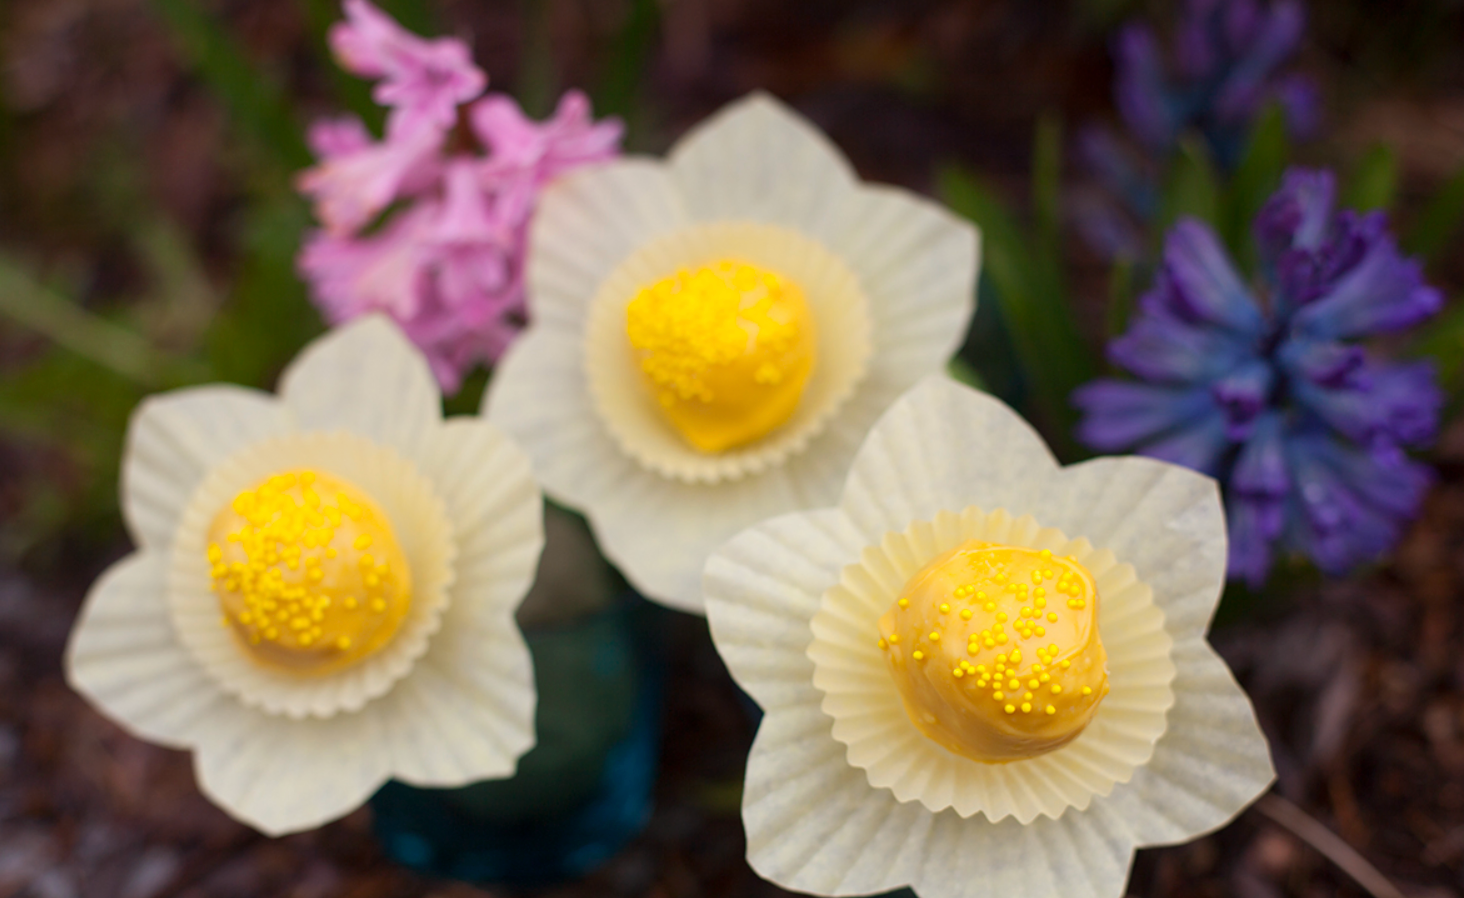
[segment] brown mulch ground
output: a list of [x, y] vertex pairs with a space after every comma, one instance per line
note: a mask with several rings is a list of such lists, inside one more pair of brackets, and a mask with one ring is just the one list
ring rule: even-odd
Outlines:
[[[1326, 583], [1300, 578], [1217, 630], [1213, 638], [1253, 696], [1276, 757], [1281, 795], [1412, 898], [1464, 896], [1464, 436], [1464, 434], [1456, 425], [1435, 452], [1440, 481], [1393, 563], [1351, 581]], [[188, 755], [142, 744], [99, 716], [61, 682], [60, 653], [86, 585], [123, 547], [113, 536], [72, 540], [0, 562], [0, 898], [481, 898], [502, 893], [424, 879], [390, 864], [374, 846], [367, 810], [308, 834], [270, 841], [235, 823], [197, 794]], [[1019, 196], [1026, 182], [1031, 123], [1039, 109], [1061, 107], [1073, 121], [1105, 113], [1109, 75], [1103, 45], [1074, 25], [1076, 3], [962, 0], [838, 3], [822, 0], [680, 0], [667, 6], [664, 47], [650, 65], [648, 88], [662, 116], [645, 130], [652, 150], [725, 100], [757, 86], [787, 97], [825, 126], [867, 177], [924, 188], [932, 163], [960, 158]], [[183, 64], [144, 0], [8, 0], [0, 5], [0, 154], [0, 242], [55, 266], [100, 309], [121, 305], [147, 281], [128, 239], [130, 190], [189, 235], [221, 293], [233, 275], [232, 227], [240, 198], [237, 155], [225, 113]], [[583, 883], [538, 893], [556, 898], [782, 895], [746, 868], [737, 805], [737, 784], [753, 729], [699, 621], [679, 616], [673, 624], [657, 812], [644, 835]], [[1464, 156], [1464, 52], [1416, 71], [1382, 50], [1406, 24], [1391, 4], [1358, 0], [1325, 7], [1306, 64], [1327, 84], [1339, 135], [1334, 162], [1350, 160], [1382, 135], [1399, 149], [1403, 191], [1414, 207]], [[1367, 893], [1315, 848], [1327, 840], [1277, 824], [1273, 811], [1249, 810], [1227, 829], [1186, 846], [1140, 852], [1129, 891], [1154, 898], [1361, 896]], [[304, 37], [303, 5], [287, 0], [209, 2], [312, 112], [324, 111], [325, 74]], [[443, 0], [441, 19], [476, 37], [477, 56], [501, 86], [510, 86], [524, 51], [517, 1]], [[597, 68], [594, 48], [615, 19], [589, 0], [553, 0], [548, 27], [562, 81], [584, 84]], [[12, 504], [25, 480], [76, 478], [76, 472], [32, 443], [0, 438], [0, 521], [21, 512]], [[1075, 251], [1078, 295], [1097, 301], [1105, 277], [1093, 260]], [[35, 350], [35, 341], [0, 321], [0, 364]], [[1457, 297], [1464, 282], [1464, 252], [1436, 276]], [[97, 182], [98, 160], [124, 159], [122, 185]]]

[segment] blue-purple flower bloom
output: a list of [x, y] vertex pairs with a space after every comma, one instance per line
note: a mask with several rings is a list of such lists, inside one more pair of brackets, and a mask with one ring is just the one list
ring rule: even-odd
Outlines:
[[1185, 131], [1195, 130], [1204, 135], [1219, 163], [1227, 167], [1236, 161], [1252, 122], [1266, 102], [1280, 101], [1292, 132], [1300, 137], [1314, 128], [1318, 118], [1318, 99], [1314, 85], [1306, 76], [1281, 71], [1297, 50], [1305, 31], [1305, 9], [1299, 0], [1281, 0], [1265, 8], [1259, 0], [1185, 0], [1176, 20], [1172, 42], [1171, 64], [1167, 66], [1157, 36], [1145, 23], [1131, 22], [1120, 31], [1115, 42], [1115, 102], [1131, 133], [1152, 152], [1167, 153]]
[[1380, 362], [1354, 341], [1410, 327], [1434, 314], [1442, 306], [1442, 294], [1424, 283], [1419, 262], [1401, 255], [1381, 213], [1334, 212], [1335, 182], [1329, 171], [1291, 170], [1253, 223], [1262, 262], [1256, 289], [1242, 278], [1213, 231], [1199, 220], [1183, 219], [1168, 233], [1155, 284], [1143, 297], [1128, 331], [1109, 345], [1109, 359], [1141, 380], [1097, 380], [1075, 392], [1074, 401], [1084, 414], [1078, 436], [1099, 451], [1133, 450], [1211, 474], [1223, 483], [1230, 528], [1230, 575], [1258, 585], [1265, 579], [1277, 549], [1304, 552], [1328, 573], [1336, 573], [1388, 551], [1416, 511], [1430, 480], [1429, 469], [1407, 457], [1404, 450], [1428, 444], [1435, 436], [1442, 399], [1430, 364]]
[[1143, 225], [1157, 216], [1160, 203], [1160, 169], [1185, 133], [1201, 137], [1218, 166], [1229, 170], [1239, 161], [1255, 119], [1268, 102], [1279, 102], [1293, 137], [1304, 137], [1316, 128], [1320, 115], [1319, 96], [1311, 79], [1285, 69], [1303, 39], [1306, 14], [1300, 0], [1281, 0], [1265, 7], [1260, 0], [1185, 0], [1178, 10], [1166, 55], [1156, 34], [1145, 22], [1132, 21], [1119, 30], [1113, 44], [1115, 102], [1131, 139], [1104, 125], [1090, 125], [1080, 130], [1076, 151], [1101, 190], [1081, 192], [1074, 198], [1077, 223], [1088, 245], [1105, 258], [1138, 258], [1144, 247]]

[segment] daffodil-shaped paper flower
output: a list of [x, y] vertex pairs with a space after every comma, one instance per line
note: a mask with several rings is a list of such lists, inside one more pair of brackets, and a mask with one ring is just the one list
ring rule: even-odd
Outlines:
[[973, 308], [978, 241], [973, 229], [935, 205], [899, 189], [861, 184], [838, 151], [808, 123], [765, 95], [755, 95], [717, 114], [674, 146], [666, 162], [629, 158], [565, 175], [543, 194], [533, 228], [528, 265], [530, 326], [504, 358], [485, 397], [485, 414], [526, 448], [548, 495], [587, 514], [604, 551], [643, 593], [676, 608], [701, 611], [700, 571], [709, 552], [739, 530], [768, 516], [834, 502], [852, 456], [877, 416], [921, 377], [940, 369], [962, 340]]
[[532, 580], [543, 540], [540, 499], [525, 454], [482, 420], [442, 420], [439, 394], [423, 357], [384, 318], [368, 316], [309, 346], [283, 375], [279, 397], [223, 384], [180, 390], [145, 401], [130, 421], [122, 473], [122, 510], [138, 550], [102, 574], [87, 598], [66, 652], [67, 679], [103, 712], [143, 739], [192, 751], [201, 789], [231, 814], [268, 834], [312, 828], [353, 810], [388, 778], [434, 787], [509, 775], [532, 744], [535, 698], [530, 657], [512, 616]]
[[1060, 469], [1037, 434], [1000, 402], [940, 378], [929, 378], [895, 404], [875, 426], [854, 462], [839, 507], [784, 515], [744, 531], [711, 555], [704, 576], [712, 636], [736, 679], [767, 711], [750, 754], [743, 808], [750, 862], [763, 876], [793, 890], [826, 895], [867, 894], [909, 885], [925, 898], [975, 895], [1118, 898], [1136, 846], [1181, 842], [1224, 824], [1273, 780], [1273, 767], [1249, 701], [1204, 638], [1225, 574], [1224, 516], [1214, 481], [1176, 466], [1141, 458], [1104, 458]]

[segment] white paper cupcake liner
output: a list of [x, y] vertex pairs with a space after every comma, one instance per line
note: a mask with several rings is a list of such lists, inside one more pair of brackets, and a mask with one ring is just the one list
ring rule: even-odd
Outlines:
[[[593, 406], [619, 448], [649, 470], [688, 483], [715, 483], [761, 473], [804, 449], [823, 429], [864, 378], [873, 349], [872, 322], [868, 301], [851, 269], [814, 239], [782, 226], [746, 221], [692, 225], [642, 246], [606, 276], [590, 306], [585, 333], [585, 370]], [[644, 381], [626, 334], [626, 309], [639, 290], [684, 268], [696, 267], [727, 258], [742, 260], [774, 271], [801, 286], [817, 328], [817, 358], [799, 403], [791, 418], [766, 436], [746, 446], [714, 454], [703, 453], [688, 444], [663, 415]]]
[[[1024, 825], [1039, 816], [1058, 818], [1069, 808], [1086, 809], [1094, 796], [1105, 796], [1148, 761], [1166, 726], [1176, 668], [1170, 656], [1174, 644], [1151, 589], [1136, 578], [1133, 567], [1081, 537], [1071, 538], [1055, 528], [1043, 528], [1030, 516], [1015, 518], [1002, 509], [989, 512], [970, 506], [961, 512], [942, 511], [932, 520], [913, 523], [902, 533], [887, 533], [879, 545], [864, 548], [859, 563], [845, 567], [839, 584], [825, 591], [811, 625], [814, 636], [806, 652], [814, 667], [813, 683], [824, 695], [820, 708], [833, 719], [833, 737], [846, 745], [849, 763], [864, 770], [872, 787], [890, 789], [901, 802], [917, 801], [936, 814], [948, 808], [965, 818], [979, 813], [994, 823], [1011, 816]], [[1072, 555], [1092, 573], [1098, 592], [1098, 627], [1108, 658], [1109, 691], [1089, 726], [1067, 746], [1033, 758], [998, 765], [962, 758], [923, 735], [910, 720], [878, 647], [878, 620], [899, 596], [909, 578], [937, 556], [973, 539]]]
[[[444, 502], [414, 464], [389, 447], [349, 432], [315, 432], [278, 437], [246, 447], [214, 467], [194, 492], [184, 510], [168, 564], [168, 603], [179, 640], [213, 680], [248, 706], [291, 718], [327, 718], [342, 711], [353, 712], [386, 693], [411, 671], [440, 625], [454, 579], [455, 538]], [[221, 610], [217, 597], [210, 589], [209, 565], [206, 558], [207, 533], [214, 517], [241, 491], [276, 473], [305, 467], [340, 477], [365, 491], [384, 510], [412, 570], [411, 608], [395, 636], [381, 649], [349, 667], [326, 675], [295, 675], [265, 667], [250, 658], [231, 628], [220, 626]]]

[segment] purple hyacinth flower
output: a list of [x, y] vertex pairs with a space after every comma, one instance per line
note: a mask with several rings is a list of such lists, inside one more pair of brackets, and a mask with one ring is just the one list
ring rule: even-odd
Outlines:
[[1316, 93], [1309, 80], [1285, 70], [1304, 38], [1306, 15], [1300, 0], [1280, 0], [1264, 7], [1254, 0], [1188, 0], [1180, 6], [1171, 41], [1172, 53], [1166, 56], [1159, 38], [1145, 23], [1130, 23], [1120, 30], [1113, 44], [1115, 65], [1114, 98], [1120, 114], [1135, 138], [1152, 152], [1167, 153], [1187, 130], [1203, 134], [1216, 158], [1225, 166], [1237, 159], [1249, 126], [1267, 102], [1280, 102], [1293, 134], [1304, 137], [1316, 124], [1319, 106]]
[[1257, 115], [1270, 103], [1279, 104], [1291, 135], [1302, 138], [1314, 132], [1320, 123], [1321, 104], [1317, 87], [1307, 76], [1287, 70], [1304, 37], [1306, 14], [1300, 0], [1278, 0], [1265, 6], [1258, 0], [1186, 0], [1179, 7], [1167, 45], [1147, 23], [1130, 22], [1116, 33], [1112, 47], [1115, 68], [1114, 101], [1131, 140], [1126, 141], [1107, 126], [1090, 125], [1080, 130], [1074, 149], [1093, 180], [1094, 189], [1076, 198], [1073, 217], [1086, 243], [1104, 258], [1139, 258], [1143, 251], [1142, 227], [1159, 213], [1159, 169], [1187, 133], [1202, 139], [1216, 163], [1227, 169], [1238, 163]]
[[1339, 573], [1386, 553], [1415, 514], [1431, 479], [1429, 468], [1409, 459], [1404, 450], [1427, 446], [1434, 438], [1443, 401], [1431, 363], [1383, 362], [1354, 340], [1410, 327], [1440, 310], [1441, 294], [1423, 282], [1419, 263], [1401, 255], [1382, 215], [1335, 210], [1334, 178], [1326, 171], [1291, 170], [1253, 223], [1262, 265], [1256, 284], [1243, 278], [1210, 228], [1197, 220], [1182, 220], [1168, 233], [1154, 286], [1141, 298], [1128, 330], [1109, 345], [1109, 360], [1140, 380], [1099, 379], [1079, 389], [1072, 398], [1083, 413], [1077, 437], [1099, 451], [1132, 450], [1210, 473], [1223, 484], [1231, 536], [1230, 576], [1259, 586], [1279, 554], [1300, 551], [1328, 573]]

